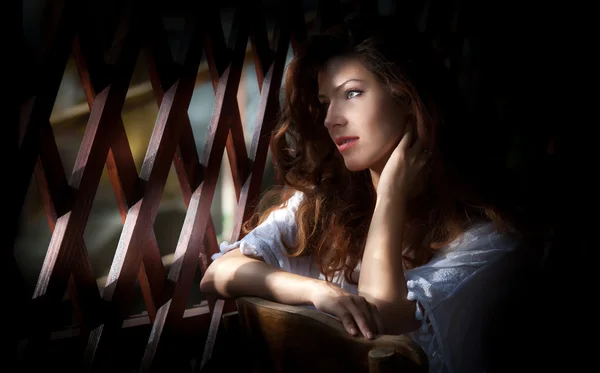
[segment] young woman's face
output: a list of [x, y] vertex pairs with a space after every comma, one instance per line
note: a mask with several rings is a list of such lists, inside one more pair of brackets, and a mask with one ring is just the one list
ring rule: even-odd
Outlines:
[[392, 96], [388, 88], [378, 81], [374, 75], [366, 69], [357, 58], [347, 57], [336, 57], [329, 60], [320, 71], [318, 76], [319, 98], [327, 110], [324, 124], [342, 156], [347, 168], [352, 171], [359, 171], [367, 169], [377, 172], [381, 172], [390, 155], [400, 140], [405, 130], [406, 120], [409, 108], [400, 106]]

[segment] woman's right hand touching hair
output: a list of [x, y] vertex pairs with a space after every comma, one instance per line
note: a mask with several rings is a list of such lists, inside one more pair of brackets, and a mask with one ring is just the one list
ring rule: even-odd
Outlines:
[[319, 281], [319, 285], [313, 291], [311, 295], [311, 301], [318, 310], [327, 313], [336, 317], [340, 320], [348, 333], [354, 336], [361, 334], [366, 338], [370, 339], [374, 338], [377, 334], [384, 334], [383, 325], [378, 311], [375, 305], [368, 302], [364, 297], [349, 293], [337, 286], [325, 281]]

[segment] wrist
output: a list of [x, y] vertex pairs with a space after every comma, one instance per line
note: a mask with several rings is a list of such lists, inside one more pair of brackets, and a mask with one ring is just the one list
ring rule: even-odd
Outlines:
[[390, 188], [377, 193], [376, 200], [376, 206], [382, 205], [386, 205], [390, 204], [395, 206], [402, 205], [406, 205], [407, 195], [403, 188], [395, 188], [395, 190]]
[[326, 281], [317, 279], [310, 278], [307, 282], [306, 287], [306, 299], [310, 305], [315, 305], [315, 299], [321, 294], [322, 294], [326, 284]]

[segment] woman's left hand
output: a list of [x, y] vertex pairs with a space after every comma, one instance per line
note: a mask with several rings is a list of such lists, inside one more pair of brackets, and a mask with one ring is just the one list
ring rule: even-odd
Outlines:
[[402, 198], [409, 198], [418, 192], [423, 186], [422, 171], [429, 159], [429, 153], [425, 151], [419, 138], [413, 144], [413, 136], [411, 132], [406, 132], [392, 153], [381, 174], [377, 187], [377, 191], [378, 197], [383, 196], [399, 196]]

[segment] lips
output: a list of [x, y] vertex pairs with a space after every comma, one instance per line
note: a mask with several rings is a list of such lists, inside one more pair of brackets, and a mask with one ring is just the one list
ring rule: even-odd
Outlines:
[[348, 136], [344, 136], [336, 138], [335, 138], [334, 142], [335, 142], [337, 146], [339, 151], [342, 152], [350, 148], [356, 144], [359, 138], [358, 137]]
[[336, 145], [340, 146], [351, 141], [359, 139], [357, 138], [359, 137], [349, 136], [341, 136], [343, 137], [339, 137], [335, 138], [334, 143], [335, 141]]

